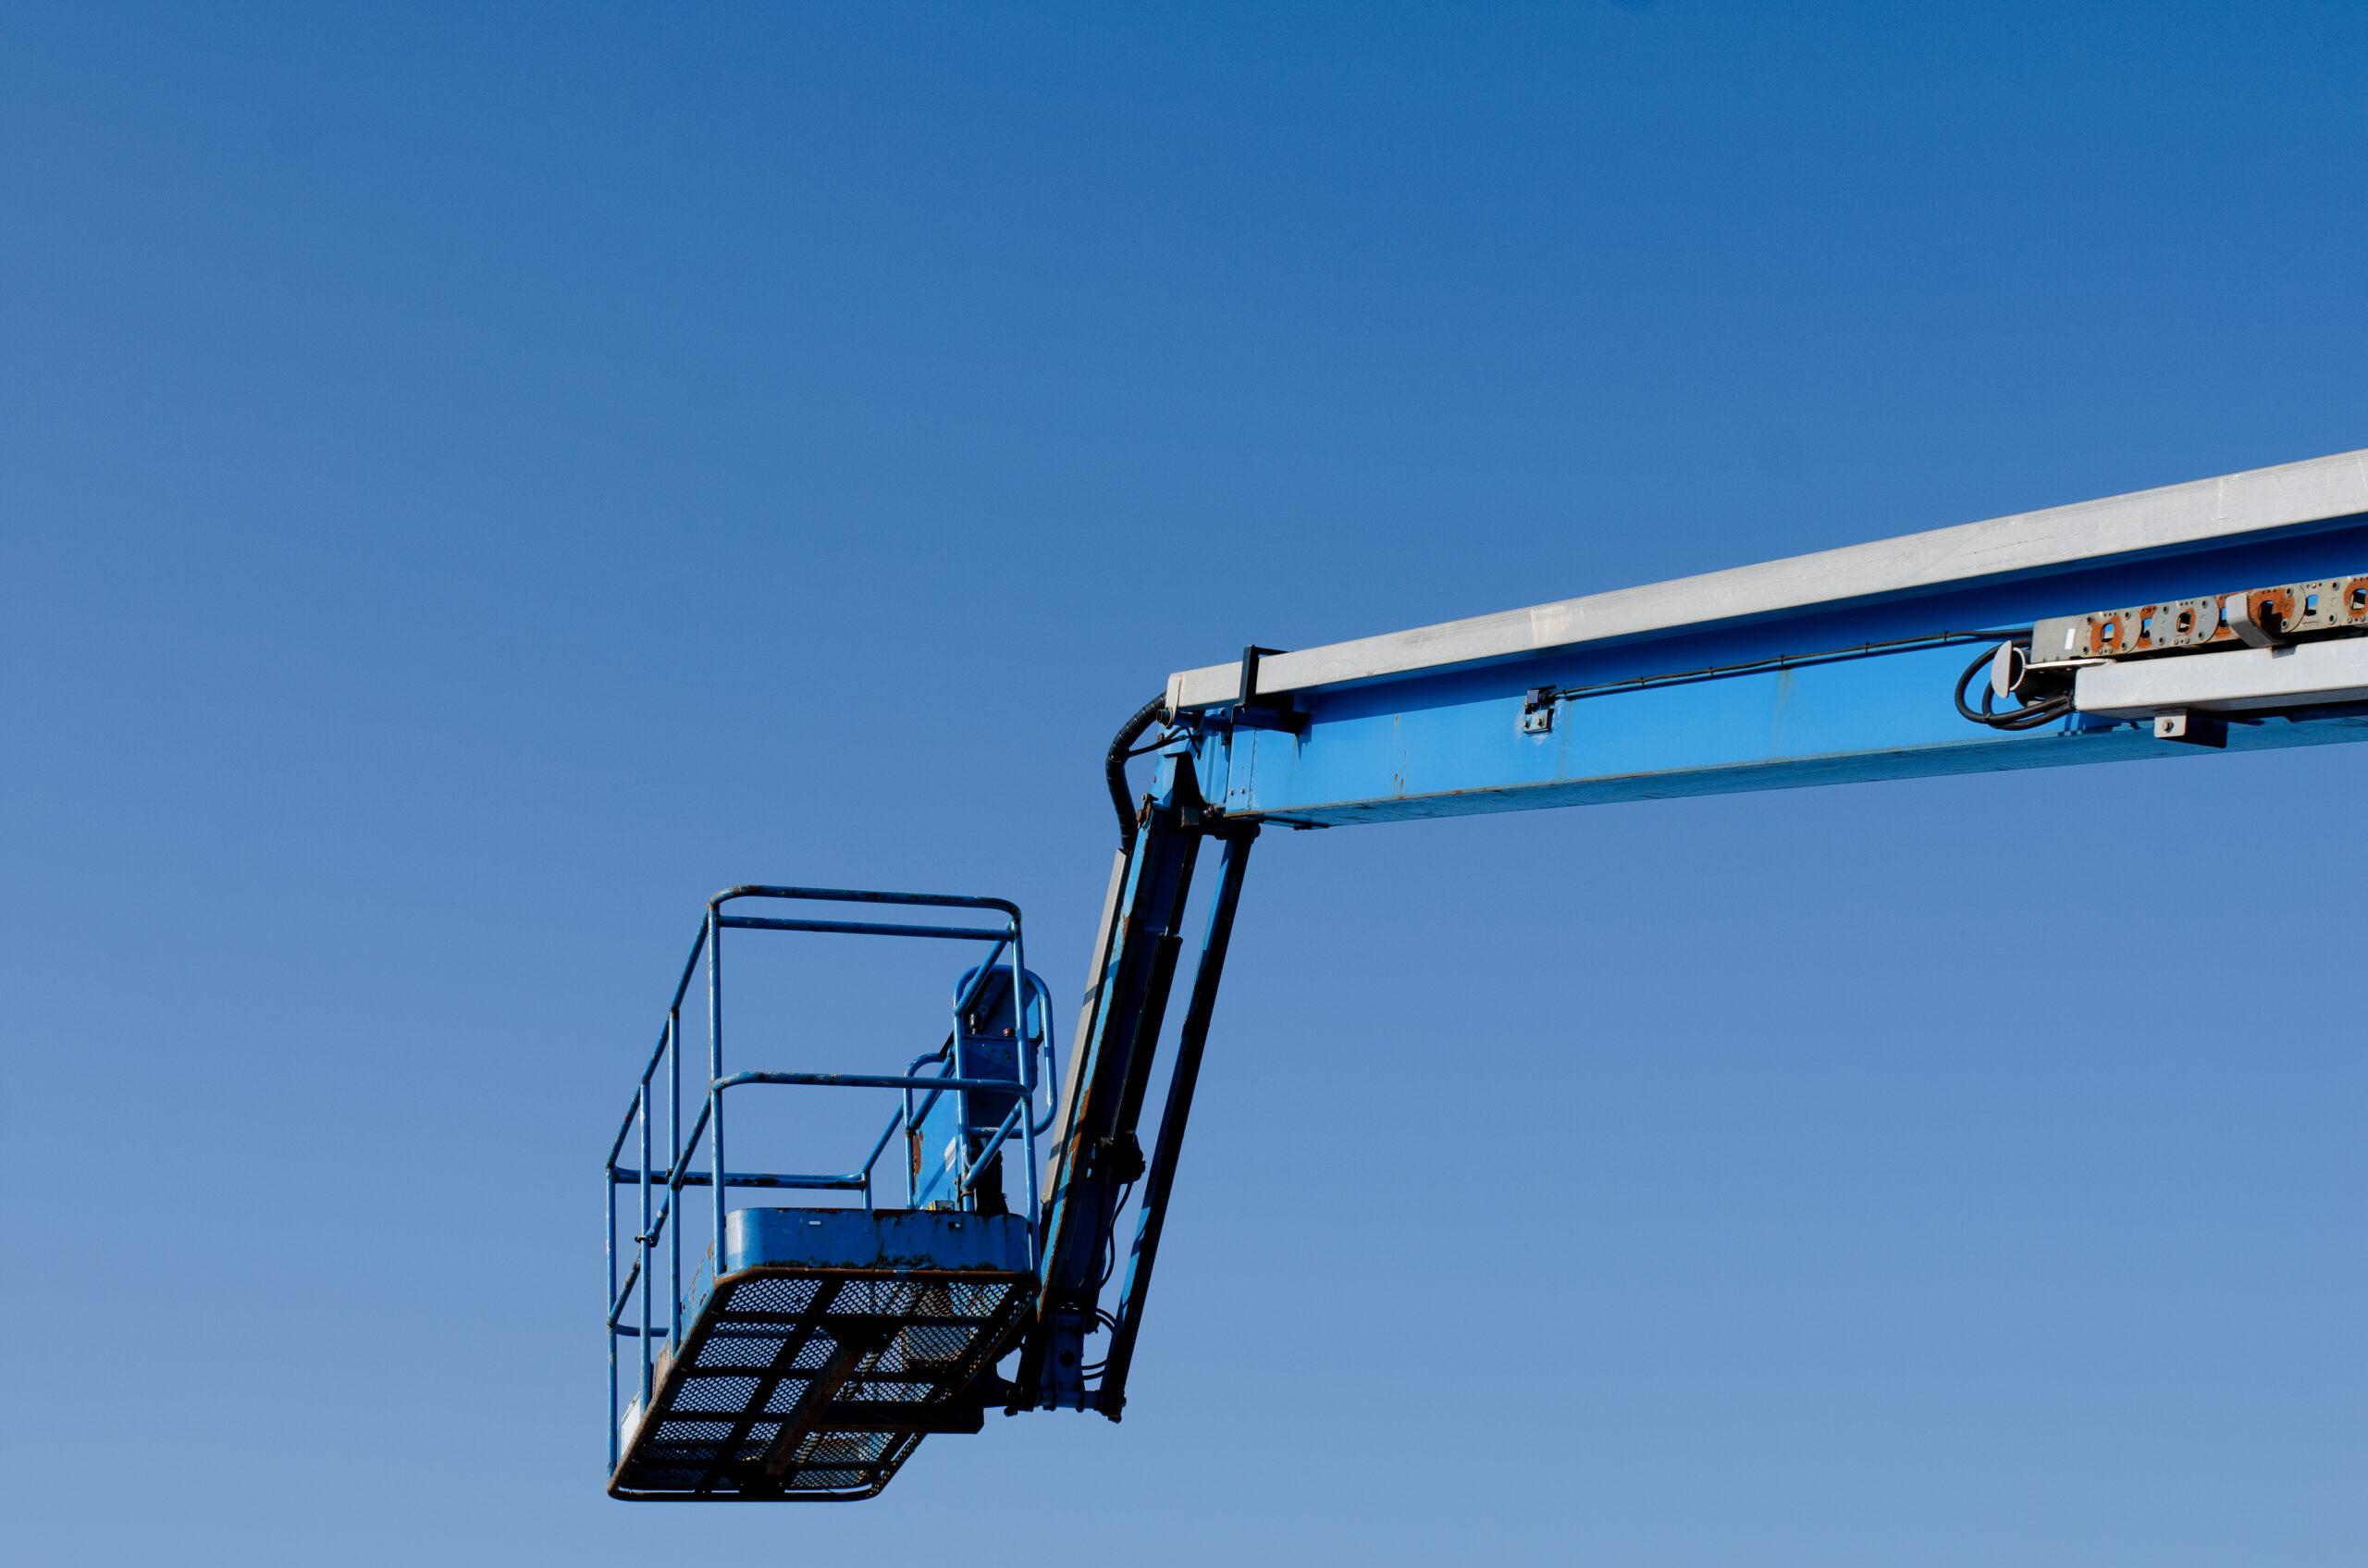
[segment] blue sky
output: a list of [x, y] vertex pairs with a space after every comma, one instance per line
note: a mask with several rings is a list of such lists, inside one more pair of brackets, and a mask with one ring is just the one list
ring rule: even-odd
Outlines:
[[[1100, 747], [1171, 669], [2361, 446], [2364, 11], [2345, 6], [12, 6], [0, 21], [0, 769], [17, 1338], [1, 1443], [12, 1555], [25, 1562], [650, 1562], [655, 1552], [840, 1560], [889, 1544], [986, 1562], [2358, 1562], [2368, 1547], [2368, 1297], [2353, 856], [2361, 757], [2342, 748], [1290, 835], [1254, 867], [1126, 1423], [1041, 1414], [927, 1444], [883, 1499], [856, 1509], [635, 1510], [604, 1500], [593, 1172], [705, 895], [746, 879], [996, 892], [1030, 910], [1038, 968], [1073, 999], [1109, 856]], [[820, 1026], [813, 1064], [861, 1066], [919, 1051], [943, 976], [871, 995], [787, 968], [772, 1039]], [[2077, 941], [2033, 945], [2033, 908], [2068, 899], [2094, 911]]]

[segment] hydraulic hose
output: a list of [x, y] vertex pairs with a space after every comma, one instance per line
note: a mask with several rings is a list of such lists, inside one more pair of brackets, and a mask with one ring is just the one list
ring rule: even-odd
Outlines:
[[1130, 854], [1137, 836], [1135, 812], [1126, 776], [1126, 762], [1135, 743], [1164, 710], [1166, 699], [1164, 692], [1145, 703], [1122, 725], [1110, 746], [1105, 759], [1105, 779], [1119, 825], [1122, 850]]

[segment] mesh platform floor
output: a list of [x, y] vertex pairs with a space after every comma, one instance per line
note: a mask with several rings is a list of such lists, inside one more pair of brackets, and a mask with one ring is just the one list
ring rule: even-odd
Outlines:
[[649, 1414], [630, 1428], [609, 1490], [625, 1499], [850, 1500], [876, 1495], [930, 1431], [977, 1431], [977, 1405], [960, 1398], [1008, 1347], [1033, 1290], [1030, 1278], [967, 1278], [776, 1267], [728, 1275], [687, 1332], [683, 1355], [669, 1359], [657, 1377]]

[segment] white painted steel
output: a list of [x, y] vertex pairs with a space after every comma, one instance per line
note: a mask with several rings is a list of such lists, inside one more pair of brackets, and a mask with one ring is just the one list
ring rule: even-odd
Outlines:
[[2275, 648], [2244, 648], [2225, 652], [2172, 654], [2099, 664], [2078, 670], [2074, 679], [2075, 706], [2081, 711], [2115, 718], [2139, 718], [2167, 710], [2228, 711], [2368, 700], [2368, 636], [2348, 636]]
[[[2196, 546], [2368, 512], [2368, 450], [2319, 458], [1467, 619], [1264, 657], [1259, 665], [1256, 695], [1269, 695], [1531, 653], [1579, 644], [1948, 586], [2094, 560]], [[1233, 701], [1240, 690], [1239, 661], [1175, 673], [1167, 685], [1171, 709], [1202, 708]]]

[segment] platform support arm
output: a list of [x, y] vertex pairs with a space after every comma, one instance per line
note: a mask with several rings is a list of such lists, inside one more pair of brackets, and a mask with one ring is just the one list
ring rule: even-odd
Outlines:
[[1162, 1234], [1252, 846], [1259, 830], [1253, 823], [1225, 831], [1221, 855], [1162, 1116], [1143, 1183], [1135, 1235], [1106, 1352], [1095, 1408], [1114, 1421], [1119, 1417], [1125, 1402], [1125, 1388]]
[[1101, 1318], [1099, 1301], [1114, 1250], [1116, 1214], [1146, 1167], [1136, 1130], [1182, 944], [1180, 929], [1206, 813], [1189, 759], [1163, 757], [1156, 785], [1126, 864], [1119, 896], [1104, 944], [1104, 964], [1090, 1018], [1078, 1038], [1043, 1211], [1036, 1315], [1026, 1335], [1015, 1384], [1018, 1401], [1048, 1408], [1093, 1408], [1083, 1351]]

